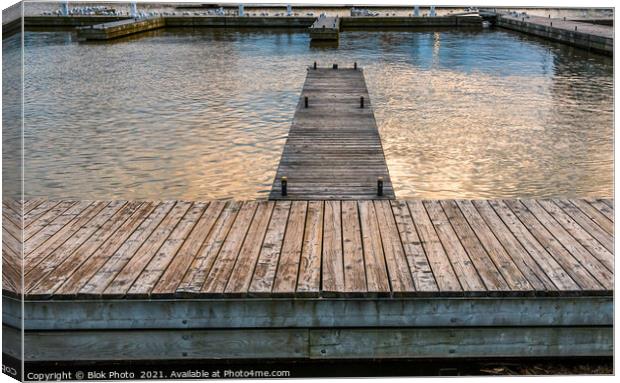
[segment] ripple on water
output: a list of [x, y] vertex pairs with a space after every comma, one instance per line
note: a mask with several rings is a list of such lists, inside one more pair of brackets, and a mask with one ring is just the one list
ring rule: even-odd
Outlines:
[[[267, 197], [305, 77], [305, 67], [312, 62], [351, 64], [354, 60], [363, 66], [397, 197], [444, 198], [494, 198], [572, 196], [611, 196], [613, 161], [613, 65], [611, 59], [509, 32], [457, 30], [342, 33], [339, 47], [311, 47], [305, 31], [236, 31], [211, 29], [207, 30], [160, 30], [107, 44], [78, 44], [69, 32], [25, 33], [25, 104], [26, 190], [32, 196], [83, 198], [205, 199], [220, 198], [250, 199]], [[7, 43], [4, 54], [20, 46]]]

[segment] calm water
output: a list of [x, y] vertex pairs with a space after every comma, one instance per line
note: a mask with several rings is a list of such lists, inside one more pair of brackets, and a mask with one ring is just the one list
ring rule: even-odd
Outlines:
[[613, 61], [609, 58], [500, 30], [453, 30], [402, 32], [342, 32], [339, 46], [311, 46], [306, 32], [203, 30], [161, 30], [106, 44], [78, 43], [70, 32], [27, 32], [25, 36], [25, 181], [28, 196], [87, 198], [160, 199], [267, 198], [305, 76], [305, 67], [315, 60], [324, 65], [358, 63], [363, 66], [397, 196], [417, 198], [492, 198], [574, 196], [612, 196], [613, 169]]

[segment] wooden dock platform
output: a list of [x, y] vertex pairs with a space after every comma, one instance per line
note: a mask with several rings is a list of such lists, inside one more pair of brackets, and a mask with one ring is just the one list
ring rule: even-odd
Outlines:
[[[610, 294], [613, 289], [613, 209], [611, 200], [586, 200], [396, 201], [300, 201], [196, 202], [54, 201], [28, 202], [30, 210], [25, 213], [25, 295], [29, 299], [107, 298], [244, 297], [279, 296], [302, 297], [351, 296], [509, 296]], [[3, 248], [14, 259], [18, 253], [18, 217], [13, 209], [4, 205]], [[6, 270], [5, 291], [16, 293], [10, 286], [19, 286]]]
[[108, 22], [94, 25], [81, 26], [76, 28], [78, 39], [83, 41], [88, 40], [109, 40], [165, 27], [166, 25], [164, 17], [152, 17], [154, 18], [140, 19], [134, 19], [134, 18]]
[[22, 314], [25, 328], [25, 354], [26, 362], [216, 358], [238, 359], [259, 358], [385, 358], [559, 356], [610, 356], [613, 351], [613, 200], [581, 200], [305, 201], [191, 202], [27, 200], [24, 204], [24, 303], [22, 312], [20, 268], [20, 203], [3, 201], [3, 329], [6, 339], [2, 351], [18, 359]]
[[584, 23], [584, 22], [565, 19], [539, 17], [541, 16], [508, 14], [497, 14], [497, 25], [501, 27], [545, 38], [570, 45], [608, 55], [613, 55], [613, 38], [614, 30], [613, 26]]
[[320, 15], [315, 21], [309, 28], [309, 32], [311, 40], [338, 40], [339, 36], [341, 19], [337, 16], [333, 17], [324, 15]]
[[[613, 200], [436, 200], [187, 202], [27, 200], [24, 204], [3, 201], [3, 332], [3, 353], [20, 359], [19, 343], [22, 314], [25, 328], [25, 354], [26, 362], [216, 358], [238, 359], [259, 358], [385, 358], [559, 356], [608, 356], [613, 354]], [[22, 312], [20, 268], [22, 207], [24, 226], [24, 303]]]
[[[347, 199], [394, 199], [394, 193], [364, 76], [361, 68], [353, 69], [351, 64], [349, 68], [309, 68], [269, 198], [274, 199], [308, 200]], [[288, 196], [282, 196], [281, 177], [287, 177]], [[377, 179], [383, 177], [383, 196], [377, 196]], [[308, 100], [308, 107], [304, 106], [306, 96]], [[363, 96], [364, 108], [360, 107]]]

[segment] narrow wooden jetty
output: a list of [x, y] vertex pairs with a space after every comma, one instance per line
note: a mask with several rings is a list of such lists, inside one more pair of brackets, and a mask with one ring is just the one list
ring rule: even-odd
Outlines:
[[79, 40], [109, 40], [164, 27], [166, 24], [164, 18], [160, 17], [152, 17], [154, 18], [142, 19], [129, 19], [114, 21], [99, 24], [77, 27], [77, 35]]
[[315, 21], [309, 28], [310, 38], [313, 40], [338, 40], [339, 36], [341, 19], [338, 16], [332, 17], [324, 15], [320, 15]]
[[613, 55], [613, 37], [614, 31], [613, 26], [593, 24], [573, 20], [526, 15], [512, 14], [498, 14], [496, 24], [501, 27], [545, 38], [570, 45], [608, 55]]
[[[21, 359], [18, 346], [23, 313], [26, 361], [182, 359], [207, 358], [385, 358], [559, 356], [610, 356], [613, 352], [613, 200], [436, 200], [187, 202], [26, 200], [24, 204], [3, 202], [3, 352]], [[20, 266], [22, 208], [24, 226], [24, 305], [22, 314]]]
[[[283, 152], [270, 195], [270, 199], [322, 200], [329, 199], [393, 199], [394, 194], [363, 72], [362, 68], [321, 68], [308, 67], [307, 75]], [[287, 177], [287, 195], [282, 195], [282, 177]], [[378, 196], [378, 178], [383, 178], [383, 194]]]

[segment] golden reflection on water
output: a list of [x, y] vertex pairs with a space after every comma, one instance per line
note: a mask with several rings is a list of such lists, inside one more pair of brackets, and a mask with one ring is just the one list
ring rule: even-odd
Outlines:
[[160, 199], [267, 198], [305, 76], [305, 67], [316, 60], [322, 65], [358, 63], [363, 66], [397, 198], [494, 198], [572, 196], [611, 196], [613, 160], [613, 67], [611, 59], [503, 31], [434, 30], [342, 33], [339, 45], [310, 46], [306, 32], [274, 31], [162, 30], [109, 44], [79, 44], [67, 33], [26, 33], [26, 97], [25, 102], [26, 194], [53, 198]]

